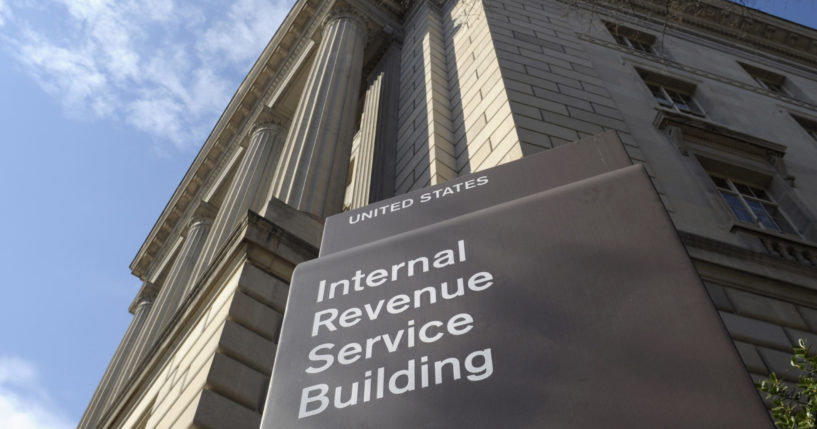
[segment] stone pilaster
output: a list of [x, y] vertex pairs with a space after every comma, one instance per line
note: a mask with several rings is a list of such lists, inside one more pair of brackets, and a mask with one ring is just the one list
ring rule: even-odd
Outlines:
[[241, 161], [225, 197], [225, 199], [214, 220], [212, 231], [197, 262], [196, 267], [192, 274], [193, 279], [198, 280], [208, 268], [217, 253], [233, 231], [240, 220], [246, 215], [248, 210], [259, 212], [265, 208], [269, 199], [269, 188], [279, 160], [283, 139], [286, 133], [285, 128], [280, 125], [272, 123], [266, 123], [256, 127], [251, 136], [246, 153]]
[[322, 39], [295, 114], [273, 184], [273, 195], [295, 208], [323, 217], [340, 211], [342, 207], [362, 73], [364, 48], [366, 41], [366, 25], [362, 18], [350, 10], [342, 10], [329, 16], [324, 24]]
[[[462, 98], [462, 94], [450, 92], [463, 84], [461, 79], [457, 85], [449, 85], [448, 40], [456, 35], [457, 31], [446, 32], [443, 28], [444, 18], [436, 0], [417, 1], [405, 24], [406, 31], [402, 52], [400, 94], [398, 98], [400, 105], [397, 150], [400, 160], [397, 164], [395, 183], [397, 194], [441, 183], [458, 177], [455, 153], [452, 101]], [[463, 25], [462, 32], [469, 27]], [[460, 100], [462, 105], [466, 100]]]
[[77, 428], [94, 428], [98, 426], [100, 417], [104, 412], [112, 397], [116, 393], [114, 389], [123, 377], [122, 369], [128, 357], [133, 351], [134, 344], [141, 332], [157, 293], [155, 286], [149, 283], [145, 283], [134, 301], [133, 319], [127, 329], [125, 334], [107, 368], [86, 410], [79, 423]]

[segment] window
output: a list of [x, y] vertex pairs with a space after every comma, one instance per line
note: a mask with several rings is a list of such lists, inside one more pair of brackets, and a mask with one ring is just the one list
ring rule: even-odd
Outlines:
[[795, 116], [794, 118], [813, 140], [817, 141], [817, 121]]
[[711, 179], [724, 201], [732, 211], [735, 217], [740, 221], [757, 225], [763, 229], [789, 234], [798, 235], [787, 217], [772, 198], [764, 189], [723, 176], [709, 174]]
[[640, 51], [647, 53], [654, 54], [651, 44], [646, 43], [638, 40], [629, 38], [625, 36], [614, 34], [613, 36], [618, 44], [624, 46]]
[[814, 218], [806, 206], [792, 189], [796, 178], [789, 174], [784, 159], [787, 150], [786, 146], [735, 130], [705, 119], [667, 109], [659, 109], [653, 123], [658, 129], [664, 131], [668, 138], [689, 161], [692, 168], [702, 173], [705, 180], [702, 184], [725, 205], [717, 204], [721, 210], [727, 207], [736, 221], [731, 223], [731, 231], [760, 238], [765, 247], [768, 240], [783, 240], [789, 242], [801, 242], [805, 239], [814, 240]]
[[691, 84], [672, 78], [664, 76], [651, 72], [642, 70], [638, 70], [639, 74], [642, 78], [652, 94], [653, 98], [662, 106], [680, 112], [697, 116], [705, 116], [703, 111], [693, 97], [695, 90], [695, 86]]
[[744, 70], [752, 77], [759, 86], [767, 90], [776, 94], [790, 97], [792, 96], [791, 91], [787, 88], [790, 84], [784, 76], [743, 63], [739, 63]]
[[692, 96], [682, 91], [667, 87], [658, 84], [646, 83], [658, 103], [663, 106], [682, 112], [700, 116], [704, 116], [703, 112], [697, 104], [692, 98]]
[[655, 37], [649, 34], [645, 33], [617, 24], [606, 22], [605, 25], [610, 33], [618, 44], [632, 49], [650, 54], [655, 54], [653, 47], [655, 43]]

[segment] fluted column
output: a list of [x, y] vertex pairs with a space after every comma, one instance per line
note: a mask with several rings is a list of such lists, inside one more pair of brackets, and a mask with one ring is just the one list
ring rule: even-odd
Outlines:
[[326, 216], [340, 211], [342, 207], [361, 80], [366, 33], [366, 26], [363, 19], [350, 10], [343, 10], [330, 15], [324, 24], [321, 42], [296, 111], [273, 184], [274, 196], [296, 208], [320, 216]]
[[399, 96], [400, 49], [392, 46], [383, 57], [376, 71], [371, 77], [366, 92], [359, 134], [360, 138], [357, 157], [352, 179], [352, 191], [350, 208], [358, 208], [394, 195], [394, 175], [396, 154], [397, 126], [397, 112], [399, 104], [395, 102]]
[[122, 371], [123, 365], [133, 350], [133, 346], [142, 330], [150, 309], [156, 297], [156, 287], [149, 283], [145, 283], [135, 301], [134, 316], [128, 328], [104, 374], [86, 410], [79, 423], [77, 428], [97, 428], [99, 418], [103, 414], [110, 399], [114, 394], [114, 388], [123, 376]]
[[148, 322], [149, 337], [146, 343], [148, 348], [164, 329], [194, 284], [195, 280], [191, 275], [213, 225], [212, 214], [211, 210], [202, 210], [203, 213], [198, 213], [191, 220], [186, 232], [185, 240], [177, 258], [172, 267], [159, 294], [153, 313]]
[[133, 348], [122, 369], [123, 374], [114, 390], [116, 394], [126, 385], [136, 369], [145, 358], [172, 318], [193, 282], [191, 275], [211, 227], [213, 211], [207, 204], [202, 202], [187, 227], [183, 245], [175, 259], [165, 280], [159, 291], [156, 301]]
[[193, 275], [194, 280], [198, 280], [208, 268], [218, 252], [234, 230], [238, 222], [246, 216], [248, 209], [259, 213], [269, 201], [269, 188], [279, 159], [284, 137], [286, 133], [285, 128], [277, 124], [268, 123], [258, 126], [251, 136], [247, 151], [237, 170], [222, 204], [215, 218], [212, 231], [197, 262]]

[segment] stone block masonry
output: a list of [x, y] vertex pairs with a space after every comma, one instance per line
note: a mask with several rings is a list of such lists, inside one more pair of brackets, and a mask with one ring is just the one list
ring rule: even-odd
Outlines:
[[[610, 129], [626, 135], [629, 131], [613, 100], [607, 92], [581, 42], [576, 36], [576, 26], [566, 21], [567, 11], [556, 3], [506, 0], [489, 2], [486, 11], [511, 109], [521, 140], [521, 146], [526, 154], [553, 147]], [[646, 161], [633, 157], [636, 162]]]
[[707, 281], [705, 284], [708, 292], [718, 310], [726, 328], [734, 340], [737, 349], [748, 370], [756, 380], [766, 378], [770, 372], [774, 372], [784, 380], [796, 382], [799, 375], [789, 364], [792, 348], [799, 339], [804, 339], [812, 346], [817, 345], [817, 324], [807, 323], [815, 310], [770, 297]]

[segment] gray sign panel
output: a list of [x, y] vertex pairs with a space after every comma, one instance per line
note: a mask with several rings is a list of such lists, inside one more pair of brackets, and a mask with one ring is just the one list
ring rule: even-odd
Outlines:
[[630, 160], [615, 132], [611, 131], [558, 147], [508, 164], [462, 176], [439, 185], [408, 193], [328, 218], [326, 224], [320, 250], [321, 256], [387, 237], [504, 202], [630, 165]]
[[632, 166], [477, 211], [299, 265], [294, 276], [261, 428], [726, 428], [772, 428], [770, 420], [642, 167]]

